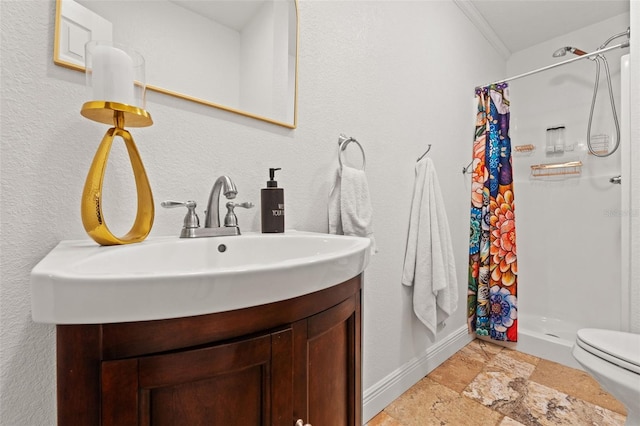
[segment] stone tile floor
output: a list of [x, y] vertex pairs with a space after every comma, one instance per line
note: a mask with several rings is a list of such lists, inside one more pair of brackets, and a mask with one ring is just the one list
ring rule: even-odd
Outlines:
[[369, 422], [366, 426], [408, 426], [417, 425], [490, 426], [595, 425], [624, 425], [626, 415], [624, 406], [600, 387], [598, 383], [585, 372], [479, 340], [474, 340], [450, 358], [393, 402]]

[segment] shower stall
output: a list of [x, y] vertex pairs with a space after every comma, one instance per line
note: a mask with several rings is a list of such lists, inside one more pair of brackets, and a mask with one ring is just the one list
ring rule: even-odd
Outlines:
[[[629, 192], [625, 178], [628, 174], [629, 125], [628, 116], [628, 48], [605, 52], [608, 63], [604, 72], [604, 61], [586, 58], [509, 83], [511, 96], [511, 132], [516, 210], [518, 270], [518, 342], [512, 345], [518, 350], [580, 369], [571, 355], [577, 329], [589, 327], [623, 330], [628, 328], [628, 281], [629, 251], [628, 246]], [[629, 14], [624, 14], [516, 53], [508, 61], [508, 74], [513, 75], [601, 48], [614, 35], [622, 35], [629, 25]], [[558, 142], [547, 144], [548, 131], [562, 129]], [[594, 80], [597, 74], [599, 87], [594, 98]], [[612, 97], [609, 96], [609, 74]]]

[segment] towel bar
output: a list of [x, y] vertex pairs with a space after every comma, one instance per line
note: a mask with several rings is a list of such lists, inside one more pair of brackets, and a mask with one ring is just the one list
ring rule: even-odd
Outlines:
[[430, 152], [432, 144], [428, 144], [428, 149], [415, 161], [419, 162], [421, 160]]
[[473, 160], [471, 160], [471, 161], [467, 166], [462, 168], [462, 173], [463, 175], [467, 174], [470, 170], [473, 164]]

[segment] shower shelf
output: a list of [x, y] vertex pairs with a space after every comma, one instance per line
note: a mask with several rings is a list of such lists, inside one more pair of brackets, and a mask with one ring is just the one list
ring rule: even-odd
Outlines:
[[535, 146], [532, 144], [528, 144], [524, 145], [518, 145], [514, 147], [516, 152], [531, 152], [535, 150]]
[[572, 162], [556, 163], [549, 163], [545, 164], [531, 165], [531, 173], [533, 177], [541, 177], [561, 175], [578, 175], [581, 173], [582, 163], [581, 161], [570, 161]]
[[609, 151], [609, 135], [604, 134], [591, 135], [591, 149], [589, 152], [590, 155], [595, 155], [593, 154], [600, 155], [607, 154]]

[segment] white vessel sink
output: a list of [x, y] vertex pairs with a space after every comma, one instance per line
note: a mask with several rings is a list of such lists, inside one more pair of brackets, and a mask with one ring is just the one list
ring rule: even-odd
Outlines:
[[238, 236], [186, 239], [171, 237], [151, 238], [141, 243], [121, 246], [98, 246], [92, 241], [62, 241], [31, 272], [32, 316], [35, 322], [62, 324], [83, 324], [140, 321], [182, 317], [227, 311], [270, 303], [311, 293], [343, 282], [361, 273], [369, 262], [369, 240], [364, 238], [292, 231], [281, 234], [248, 233]]

